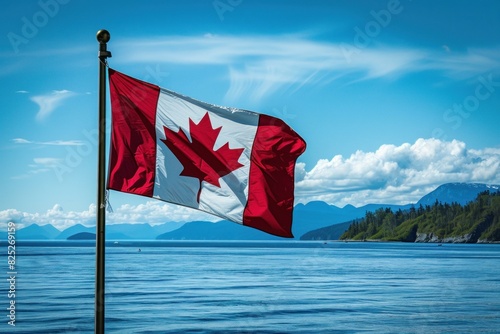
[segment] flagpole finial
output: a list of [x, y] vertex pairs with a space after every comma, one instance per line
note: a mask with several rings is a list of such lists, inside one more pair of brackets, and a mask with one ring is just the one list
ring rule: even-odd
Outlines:
[[102, 29], [98, 31], [96, 35], [97, 41], [101, 44], [106, 44], [110, 39], [110, 34], [107, 30], [103, 29]]
[[106, 58], [111, 57], [111, 52], [107, 51], [107, 42], [109, 42], [110, 38], [110, 34], [107, 30], [103, 29], [102, 29], [97, 32], [96, 36], [97, 40], [99, 43], [99, 51], [98, 56], [102, 62], [106, 62]]

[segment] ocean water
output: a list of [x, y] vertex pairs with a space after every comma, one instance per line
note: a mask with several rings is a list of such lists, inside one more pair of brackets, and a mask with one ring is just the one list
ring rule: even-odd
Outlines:
[[[500, 333], [500, 245], [411, 244], [401, 243], [286, 242], [134, 242], [110, 244], [106, 251], [106, 333]], [[94, 324], [94, 248], [83, 242], [47, 242], [43, 243], [20, 243], [16, 246], [15, 327], [8, 325], [8, 280], [2, 279], [0, 285], [1, 333], [92, 333]], [[7, 245], [2, 243], [4, 256], [0, 258], [1, 274], [7, 277]]]

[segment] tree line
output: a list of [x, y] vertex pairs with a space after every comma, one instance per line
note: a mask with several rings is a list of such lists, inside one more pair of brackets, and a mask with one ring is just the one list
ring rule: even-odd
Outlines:
[[464, 205], [456, 203], [442, 203], [437, 200], [433, 205], [420, 205], [404, 211], [400, 209], [394, 212], [389, 208], [381, 208], [373, 212], [366, 212], [365, 216], [352, 222], [348, 229], [339, 239], [344, 240], [374, 240], [415, 242], [422, 235], [433, 235], [435, 239], [448, 241], [462, 237], [461, 242], [475, 242], [480, 241], [487, 242], [500, 241], [500, 191], [494, 192], [485, 191], [478, 194], [476, 199]]

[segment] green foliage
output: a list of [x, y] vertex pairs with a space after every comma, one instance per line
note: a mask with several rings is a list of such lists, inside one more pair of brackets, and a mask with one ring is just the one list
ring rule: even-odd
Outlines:
[[421, 205], [417, 208], [413, 207], [406, 211], [399, 210], [394, 212], [389, 208], [381, 208], [373, 212], [367, 212], [364, 218], [354, 221], [347, 230], [339, 239], [344, 240], [374, 240], [397, 241], [415, 241], [417, 233], [433, 234], [440, 239], [469, 236], [473, 243], [478, 240], [487, 241], [500, 241], [500, 192], [491, 193], [486, 191], [479, 194], [476, 199], [463, 206], [457, 203], [443, 204], [437, 201], [432, 206], [428, 205], [424, 207]]

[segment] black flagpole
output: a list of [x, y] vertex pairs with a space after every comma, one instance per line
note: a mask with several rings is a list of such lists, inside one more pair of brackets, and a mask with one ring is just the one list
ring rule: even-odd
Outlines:
[[106, 61], [108, 57], [111, 57], [111, 53], [107, 51], [107, 43], [110, 39], [110, 33], [106, 30], [99, 30], [96, 36], [99, 43], [99, 51], [98, 55], [99, 61], [99, 123], [98, 127], [99, 131], [98, 150], [98, 181], [97, 204], [96, 241], [96, 270], [95, 293], [95, 334], [104, 334], [105, 326], [105, 214], [106, 204], [105, 181], [105, 166], [106, 112]]

